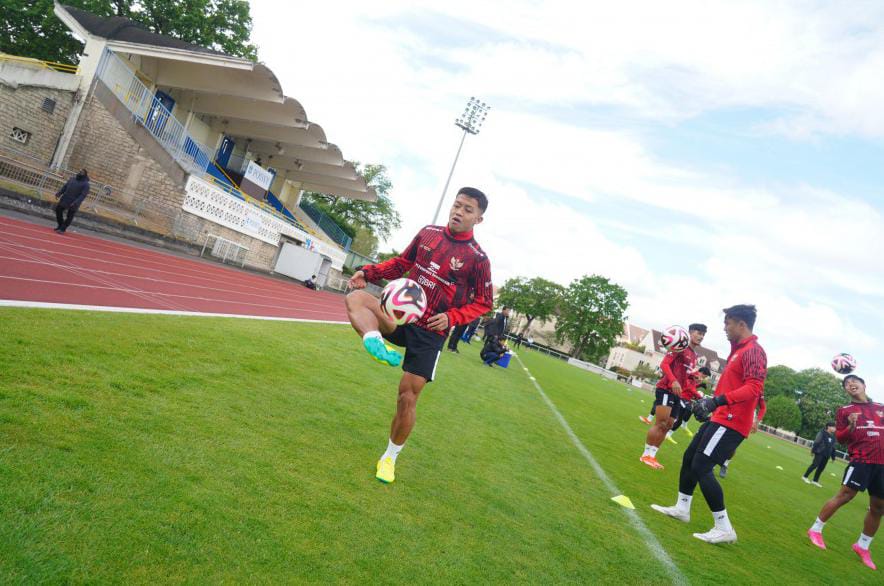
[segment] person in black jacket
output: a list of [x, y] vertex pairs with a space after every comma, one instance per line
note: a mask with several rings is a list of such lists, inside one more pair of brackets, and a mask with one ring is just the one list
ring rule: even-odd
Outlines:
[[487, 366], [492, 367], [494, 363], [498, 361], [506, 352], [506, 348], [497, 336], [489, 335], [480, 353], [480, 357]]
[[836, 428], [834, 423], [829, 422], [826, 427], [818, 433], [815, 439], [811, 450], [814, 456], [812, 463], [802, 477], [805, 483], [811, 483], [808, 477], [811, 472], [816, 470], [812, 483], [817, 486], [823, 486], [819, 483], [819, 479], [825, 468], [829, 460], [835, 460], [835, 440], [834, 433]]
[[510, 308], [503, 306], [500, 311], [495, 316], [485, 327], [485, 337], [486, 339], [493, 336], [502, 338], [506, 333], [508, 329], [508, 319], [511, 312]]
[[[58, 226], [54, 230], [62, 235], [70, 225], [76, 212], [89, 193], [90, 187], [89, 178], [86, 169], [83, 169], [64, 184], [56, 194], [56, 198], [59, 199], [55, 209]], [[65, 219], [65, 211], [68, 213]]]

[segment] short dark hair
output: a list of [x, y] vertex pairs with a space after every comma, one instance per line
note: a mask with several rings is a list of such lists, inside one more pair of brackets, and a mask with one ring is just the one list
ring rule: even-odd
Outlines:
[[753, 329], [757, 315], [757, 311], [755, 305], [745, 304], [741, 304], [722, 309], [725, 315], [725, 319], [732, 319], [745, 322], [750, 331]]
[[458, 190], [458, 195], [462, 194], [476, 200], [480, 209], [483, 213], [487, 210], [488, 200], [485, 194], [478, 189], [471, 187], [463, 187]]
[[699, 368], [698, 371], [699, 372], [707, 376], [711, 376], [711, 370], [707, 367], [703, 367]]
[[826, 427], [836, 427], [836, 424], [833, 422], [827, 422]]
[[694, 323], [689, 325], [689, 331], [698, 331], [705, 334], [707, 331], [707, 326], [704, 324], [698, 323]]
[[859, 381], [864, 387], [866, 383], [864, 379], [856, 375], [850, 374], [845, 377], [842, 381], [842, 388], [846, 388], [847, 381], [851, 379], [855, 379]]

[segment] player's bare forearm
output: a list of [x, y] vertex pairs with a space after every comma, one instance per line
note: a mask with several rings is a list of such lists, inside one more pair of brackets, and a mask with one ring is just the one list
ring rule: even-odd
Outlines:
[[349, 289], [362, 289], [366, 287], [366, 280], [363, 271], [359, 270], [354, 273], [348, 281], [347, 285]]

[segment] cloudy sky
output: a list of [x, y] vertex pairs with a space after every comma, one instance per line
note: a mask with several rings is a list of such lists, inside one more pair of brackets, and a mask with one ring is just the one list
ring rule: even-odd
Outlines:
[[884, 194], [884, 2], [591, 2], [578, 9], [571, 2], [356, 2], [290, 3], [251, 0], [259, 56], [350, 159], [387, 165], [394, 185], [393, 196], [405, 222], [385, 247], [403, 247], [417, 229], [430, 222], [461, 134], [453, 123], [471, 95], [493, 106], [480, 135], [467, 139], [445, 206], [461, 184], [479, 187], [489, 195], [490, 206], [476, 237], [491, 257], [495, 283], [516, 275], [543, 276], [566, 284], [579, 275], [597, 273], [609, 277], [629, 290], [630, 320], [647, 328], [701, 321], [712, 325], [706, 344], [722, 353], [728, 347], [720, 326], [722, 306], [754, 302], [760, 311], [756, 330], [773, 364], [825, 368], [834, 353], [853, 352], [874, 396], [884, 399], [884, 308]]

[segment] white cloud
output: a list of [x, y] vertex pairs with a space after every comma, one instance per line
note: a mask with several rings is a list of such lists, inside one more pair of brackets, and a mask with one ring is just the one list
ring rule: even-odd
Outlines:
[[[746, 301], [759, 305], [758, 329], [773, 363], [824, 367], [835, 352], [853, 351], [876, 385], [884, 391], [884, 374], [874, 363], [884, 349], [873, 337], [884, 325], [880, 304], [884, 297], [884, 246], [881, 209], [860, 200], [807, 185], [781, 185], [775, 179], [755, 186], [715, 170], [672, 165], [652, 147], [654, 128], [633, 121], [650, 120], [661, 129], [701, 113], [747, 106], [781, 113], [761, 130], [820, 141], [829, 133], [862, 136], [884, 136], [884, 77], [884, 5], [871, 2], [844, 7], [819, 3], [745, 3], [717, 2], [585, 4], [525, 2], [503, 11], [498, 3], [315, 3], [280, 18], [279, 3], [253, 2], [254, 32], [262, 57], [279, 77], [286, 92], [298, 98], [349, 158], [388, 164], [404, 226], [389, 242], [401, 248], [418, 228], [430, 222], [460, 136], [452, 123], [470, 94], [489, 100], [493, 107], [481, 135], [468, 138], [451, 186], [481, 186], [492, 199], [487, 219], [476, 235], [491, 257], [496, 283], [516, 274], [545, 276], [565, 283], [582, 274], [600, 273], [630, 290], [632, 320], [653, 327], [698, 320], [710, 324], [709, 344], [719, 350], [728, 348], [719, 324], [722, 306]], [[582, 115], [588, 105], [611, 108], [610, 118], [596, 114], [590, 127]]]

